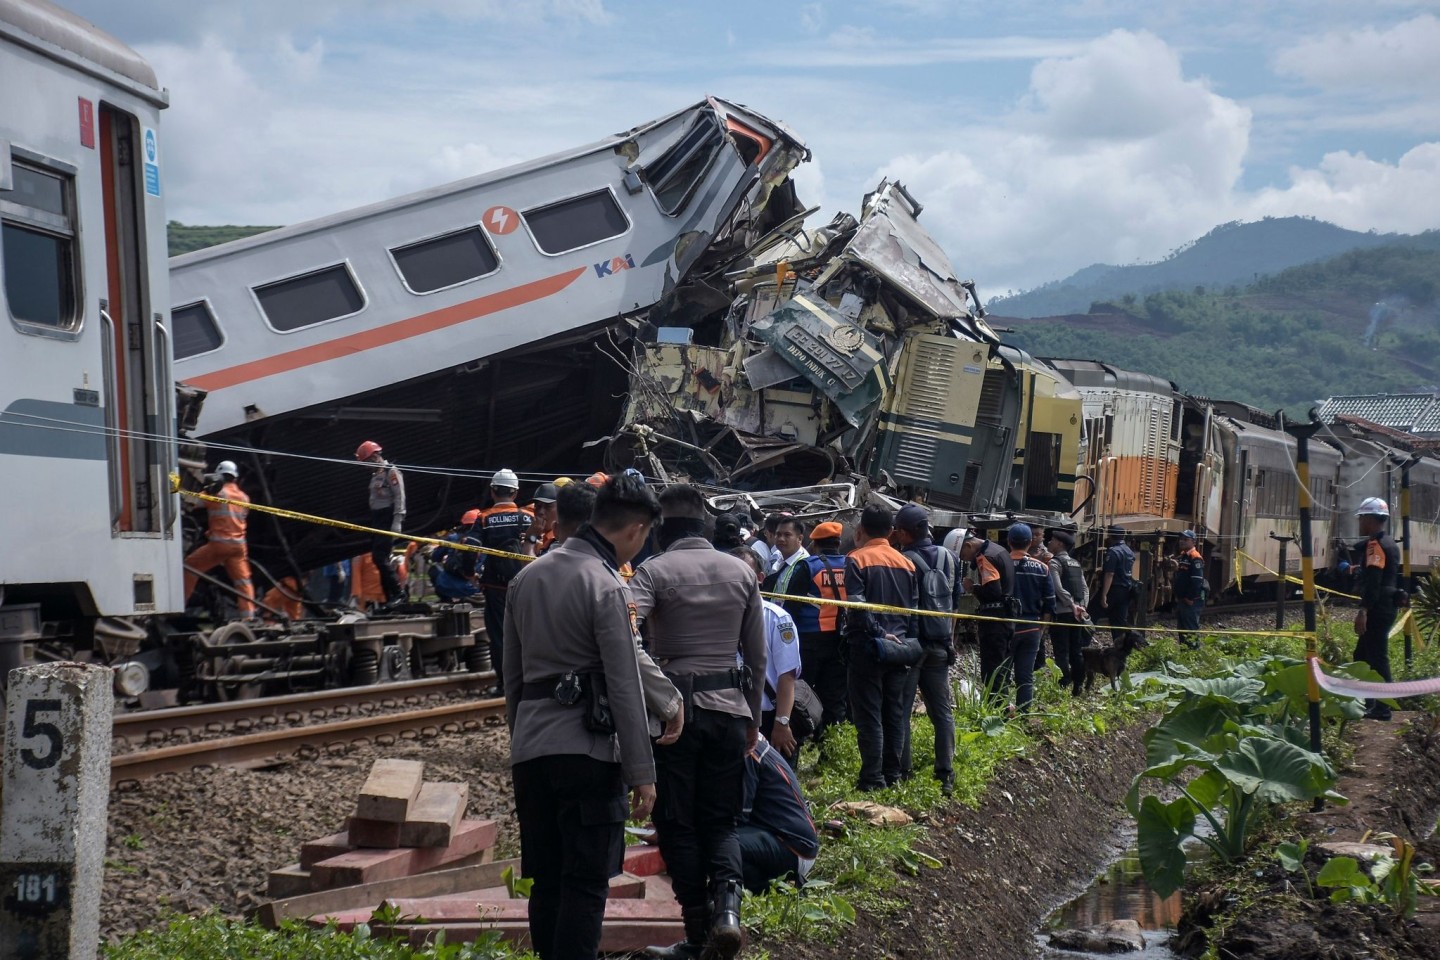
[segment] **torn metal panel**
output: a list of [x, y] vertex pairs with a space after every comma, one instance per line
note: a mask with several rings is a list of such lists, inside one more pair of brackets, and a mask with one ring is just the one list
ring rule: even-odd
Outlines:
[[881, 381], [872, 374], [884, 358], [864, 330], [844, 317], [822, 300], [807, 294], [798, 294], [778, 305], [768, 316], [751, 326], [751, 332], [767, 344], [834, 402], [837, 409], [851, 426], [859, 426], [865, 412], [881, 400]]
[[998, 344], [999, 336], [970, 309], [970, 293], [958, 279], [948, 258], [929, 234], [916, 221], [920, 208], [898, 183], [883, 181], [876, 191], [866, 198], [866, 207], [858, 230], [845, 249], [843, 256], [868, 266], [894, 287], [938, 318], [955, 319], [972, 339]]

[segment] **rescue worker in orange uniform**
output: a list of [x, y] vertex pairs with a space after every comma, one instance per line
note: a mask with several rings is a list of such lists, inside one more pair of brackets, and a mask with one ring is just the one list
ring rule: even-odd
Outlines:
[[991, 701], [1003, 703], [1009, 674], [1008, 667], [1013, 651], [1014, 625], [1005, 621], [1016, 617], [1018, 613], [1014, 589], [1015, 567], [1010, 552], [995, 542], [967, 530], [960, 548], [960, 559], [974, 565], [974, 576], [963, 578], [965, 592], [974, 594], [979, 601], [978, 614], [986, 618], [977, 622], [980, 673]]
[[[304, 597], [303, 588], [297, 577], [286, 576], [266, 593], [262, 600], [266, 606], [280, 611], [292, 622], [304, 618]], [[274, 617], [267, 612], [267, 619]]]
[[246, 536], [249, 498], [237, 484], [238, 470], [233, 461], [221, 461], [211, 478], [211, 491], [228, 502], [207, 502], [208, 533], [206, 542], [185, 558], [184, 591], [187, 600], [193, 592], [199, 580], [198, 573], [206, 573], [221, 565], [240, 596], [238, 606], [241, 618], [250, 619], [255, 616], [254, 591], [247, 551]]
[[[515, 502], [519, 484], [514, 470], [502, 469], [495, 472], [490, 482], [493, 505], [481, 511], [470, 531], [470, 537], [482, 547], [514, 554], [524, 554], [524, 542], [534, 522], [534, 516]], [[497, 683], [489, 695], [504, 696], [503, 640], [506, 597], [509, 583], [526, 564], [518, 558], [486, 554], [480, 576], [481, 591], [484, 599], [484, 617]]]
[[1177, 623], [1180, 639], [1190, 645], [1194, 646], [1208, 589], [1204, 560], [1197, 547], [1197, 536], [1193, 530], [1187, 529], [1180, 534], [1179, 542], [1180, 550], [1177, 569], [1174, 574], [1173, 593], [1176, 600]]
[[553, 483], [544, 483], [537, 488], [532, 499], [531, 510], [535, 518], [535, 523], [525, 538], [526, 552], [534, 556], [543, 555], [555, 542], [556, 502], [559, 488]]

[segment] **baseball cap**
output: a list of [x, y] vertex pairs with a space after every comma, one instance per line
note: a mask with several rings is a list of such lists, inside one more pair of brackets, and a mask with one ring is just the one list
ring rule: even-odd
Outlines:
[[1028, 524], [1017, 522], [1008, 528], [1007, 535], [1007, 541], [1012, 544], [1021, 543], [1029, 543], [1033, 538], [1033, 532]]
[[555, 502], [558, 494], [558, 486], [554, 483], [544, 483], [537, 488], [533, 496], [533, 501], [537, 503], [551, 504]]
[[928, 527], [929, 519], [928, 514], [924, 508], [917, 504], [910, 503], [905, 505], [896, 513], [894, 521], [895, 527], [913, 533], [923, 531]]
[[838, 539], [844, 535], [844, 528], [840, 523], [833, 521], [828, 521], [819, 524], [811, 531], [811, 540]]

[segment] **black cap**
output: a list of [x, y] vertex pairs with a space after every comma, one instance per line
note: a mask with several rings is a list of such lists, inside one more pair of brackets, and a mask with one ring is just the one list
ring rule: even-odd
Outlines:
[[555, 503], [558, 496], [558, 488], [552, 481], [539, 485], [533, 496], [533, 502], [549, 504]]
[[900, 508], [894, 519], [894, 527], [913, 533], [921, 533], [927, 529], [929, 522], [929, 516], [925, 509], [918, 504], [910, 503]]
[[1127, 531], [1122, 527], [1118, 525], [1111, 525], [1106, 529], [1107, 536], [1111, 538], [1125, 538], [1127, 535]]
[[1050, 531], [1049, 538], [1060, 542], [1067, 550], [1073, 549], [1075, 542], [1074, 536], [1067, 531], [1059, 529]]

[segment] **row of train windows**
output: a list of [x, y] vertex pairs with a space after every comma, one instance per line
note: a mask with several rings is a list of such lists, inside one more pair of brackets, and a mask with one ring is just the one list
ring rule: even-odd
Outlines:
[[[357, 314], [365, 305], [365, 297], [350, 268], [342, 263], [251, 288], [269, 326], [283, 333]], [[431, 293], [488, 276], [499, 269], [499, 260], [482, 227], [475, 226], [393, 248], [388, 251], [409, 292], [417, 294]], [[523, 212], [521, 216], [540, 251], [548, 255], [559, 255], [621, 235], [629, 229], [628, 219], [608, 189]], [[214, 350], [224, 341], [217, 321], [207, 302], [201, 301], [173, 308], [172, 321], [177, 360]]]
[[[1255, 515], [1266, 517], [1293, 517], [1298, 515], [1298, 481], [1295, 473], [1274, 469], [1255, 469], [1251, 496]], [[1333, 499], [1333, 481], [1323, 477], [1313, 477], [1310, 482], [1312, 502], [1322, 510], [1332, 509]]]

